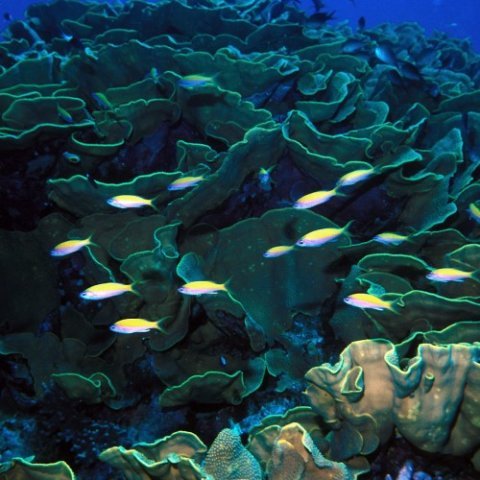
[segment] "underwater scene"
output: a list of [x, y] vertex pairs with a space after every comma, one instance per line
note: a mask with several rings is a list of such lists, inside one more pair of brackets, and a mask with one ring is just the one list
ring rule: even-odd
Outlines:
[[[454, 29], [455, 15], [443, 19], [445, 30], [411, 21], [373, 21], [365, 14], [367, 1], [166, 0], [15, 2], [3, 2], [0, 52], [0, 480], [476, 480], [480, 472], [480, 35]], [[436, 16], [446, 2], [425, 0]], [[341, 8], [353, 11], [342, 18]]]

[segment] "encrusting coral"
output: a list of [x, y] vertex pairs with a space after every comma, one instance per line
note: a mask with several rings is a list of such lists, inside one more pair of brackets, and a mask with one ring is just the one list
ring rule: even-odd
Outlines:
[[480, 445], [478, 438], [480, 371], [478, 343], [472, 344], [463, 343], [439, 345], [423, 344], [418, 346], [417, 354], [409, 359], [403, 358], [393, 344], [385, 340], [365, 340], [352, 343], [343, 351], [337, 364], [332, 366], [326, 364], [312, 369], [306, 375], [307, 386], [306, 394], [313, 408], [331, 428], [330, 437], [333, 458], [345, 459], [358, 454], [369, 454], [390, 437], [394, 429], [414, 445], [424, 451], [457, 455], [476, 455]]

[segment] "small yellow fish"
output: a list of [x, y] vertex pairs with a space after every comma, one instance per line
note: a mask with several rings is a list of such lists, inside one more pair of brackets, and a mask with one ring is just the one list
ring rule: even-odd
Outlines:
[[88, 288], [80, 293], [80, 297], [86, 300], [101, 300], [121, 295], [127, 292], [137, 293], [133, 289], [133, 284], [125, 284], [113, 282], [104, 283], [95, 285]]
[[178, 289], [179, 292], [188, 295], [216, 294], [220, 291], [224, 291], [227, 292], [226, 284], [221, 284], [210, 281], [194, 281], [185, 284]]
[[143, 207], [148, 206], [155, 208], [153, 204], [154, 199], [146, 199], [140, 196], [134, 195], [117, 195], [107, 200], [108, 204], [116, 208], [124, 209], [133, 208], [139, 208]]
[[204, 180], [204, 176], [185, 176], [187, 177], [182, 177], [175, 180], [167, 186], [168, 191], [177, 191], [182, 190], [188, 188], [194, 187]]
[[321, 204], [325, 203], [332, 198], [337, 194], [336, 188], [331, 190], [313, 192], [309, 194], [303, 196], [298, 199], [294, 204], [294, 208], [301, 209], [305, 209], [312, 208]]
[[280, 245], [282, 246], [276, 246], [271, 248], [264, 252], [263, 256], [267, 258], [273, 258], [282, 256], [294, 249], [294, 246]]
[[178, 85], [184, 88], [190, 89], [198, 87], [202, 87], [210, 84], [214, 84], [215, 76], [209, 76], [197, 74], [193, 74], [184, 76], [178, 81]]
[[373, 175], [375, 171], [373, 167], [368, 169], [361, 169], [350, 172], [344, 175], [338, 180], [336, 188], [341, 187], [353, 185]]
[[347, 225], [341, 228], [325, 228], [312, 231], [301, 237], [296, 243], [297, 246], [304, 247], [317, 247], [329, 242], [336, 240], [341, 234], [345, 233], [352, 221], [350, 221]]
[[385, 310], [393, 310], [392, 306], [392, 302], [385, 301], [373, 295], [365, 293], [356, 293], [350, 295], [344, 299], [344, 302], [352, 306], [364, 309]]
[[78, 251], [84, 247], [91, 245], [95, 245], [91, 240], [91, 236], [85, 239], [78, 239], [65, 241], [58, 244], [50, 251], [50, 255], [56, 257], [60, 257], [65, 256]]
[[161, 319], [157, 321], [152, 321], [140, 318], [126, 318], [128, 319], [123, 319], [116, 322], [110, 326], [110, 330], [115, 332], [124, 334], [139, 333], [147, 332], [151, 330], [157, 330], [163, 333], [166, 333], [166, 330], [160, 325], [164, 319]]
[[408, 236], [398, 234], [390, 232], [384, 232], [373, 237], [373, 241], [374, 240], [385, 245], [398, 245], [408, 239]]
[[480, 223], [480, 208], [473, 203], [470, 203], [468, 208], [468, 212], [470, 213], [471, 218]]
[[462, 282], [466, 279], [474, 277], [474, 275], [477, 273], [473, 271], [464, 271], [453, 268], [441, 268], [432, 270], [429, 274], [425, 275], [430, 280], [440, 282]]

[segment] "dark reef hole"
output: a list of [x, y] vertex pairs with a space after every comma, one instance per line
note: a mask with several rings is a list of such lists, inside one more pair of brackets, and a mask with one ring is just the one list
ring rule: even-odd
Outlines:
[[431, 476], [433, 480], [478, 480], [478, 473], [474, 469], [468, 458], [464, 458], [456, 456], [425, 452], [416, 448], [405, 439], [399, 436], [393, 435], [389, 441], [373, 453], [367, 457], [371, 463], [371, 471], [367, 476], [372, 480], [385, 480], [386, 475], [389, 474], [394, 478], [399, 478], [398, 475], [402, 467], [407, 461], [411, 461], [416, 472], [423, 472]]

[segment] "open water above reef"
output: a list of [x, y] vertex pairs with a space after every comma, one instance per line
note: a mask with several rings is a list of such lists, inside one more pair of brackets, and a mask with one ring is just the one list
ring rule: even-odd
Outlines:
[[[352, 26], [356, 25], [359, 18], [363, 16], [371, 28], [387, 22], [397, 23], [408, 22], [417, 22], [423, 27], [428, 35], [435, 31], [445, 32], [450, 36], [460, 38], [469, 38], [476, 50], [480, 52], [480, 33], [478, 26], [480, 19], [478, 0], [463, 0], [459, 2], [447, 0], [324, 0], [325, 9], [330, 12], [334, 12], [335, 22], [342, 22], [348, 20]], [[36, 2], [32, 0], [3, 0], [0, 4], [0, 12], [8, 13], [15, 19], [22, 18], [27, 7]], [[296, 5], [310, 14], [316, 9], [314, 3], [310, 0], [302, 0]], [[7, 27], [9, 19], [1, 18], [1, 28]]]

